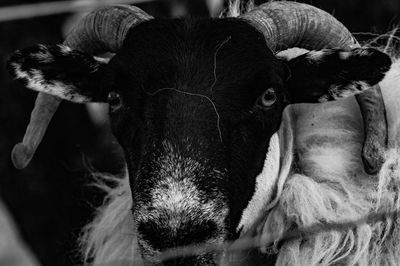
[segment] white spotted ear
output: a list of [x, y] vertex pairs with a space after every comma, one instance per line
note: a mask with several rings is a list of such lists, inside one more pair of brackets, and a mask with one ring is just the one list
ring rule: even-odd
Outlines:
[[355, 48], [350, 50], [334, 49], [326, 49], [319, 51], [311, 51], [290, 59], [279, 57], [286, 61], [290, 74], [287, 83], [286, 100], [290, 103], [315, 103], [336, 100], [355, 95], [364, 91], [375, 85], [381, 81], [389, 70], [391, 65], [391, 60], [389, 56], [384, 53], [372, 48]]
[[33, 47], [18, 51], [12, 56], [8, 62], [8, 67], [9, 71], [14, 78], [25, 83], [28, 88], [40, 92], [50, 94], [69, 101], [80, 103], [96, 101], [101, 101], [97, 96], [99, 90], [97, 88], [101, 81], [102, 66], [106, 65], [105, 61], [78, 51], [72, 50], [67, 46], [61, 45], [48, 46], [44, 45], [38, 45]]

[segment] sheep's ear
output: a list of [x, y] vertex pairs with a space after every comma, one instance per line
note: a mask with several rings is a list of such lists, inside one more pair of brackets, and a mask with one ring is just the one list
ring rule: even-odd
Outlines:
[[15, 79], [23, 81], [28, 88], [56, 96], [66, 100], [79, 103], [97, 101], [102, 101], [98, 95], [98, 87], [100, 84], [100, 78], [104, 69], [105, 63], [92, 56], [73, 50], [66, 46], [60, 45], [49, 46], [43, 45], [38, 45], [33, 47], [18, 51], [12, 56], [8, 62], [8, 68], [11, 74]]
[[351, 50], [327, 49], [319, 51], [311, 51], [291, 59], [286, 62], [289, 70], [289, 74], [287, 82], [287, 89], [286, 96], [289, 103], [315, 103], [336, 100], [360, 93], [381, 81], [384, 77], [386, 72], [390, 69], [391, 63], [390, 57], [384, 53], [372, 48], [356, 48]]

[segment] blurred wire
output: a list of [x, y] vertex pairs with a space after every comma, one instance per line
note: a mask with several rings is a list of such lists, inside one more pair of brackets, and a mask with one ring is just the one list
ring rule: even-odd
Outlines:
[[151, 2], [158, 1], [156, 0], [101, 0], [97, 1], [93, 0], [81, 0], [77, 1], [70, 1], [48, 2], [41, 3], [35, 4], [28, 4], [5, 7], [0, 8], [0, 22], [21, 19], [26, 19], [40, 16], [44, 16], [70, 12], [81, 12], [88, 11], [92, 10], [97, 7], [110, 4], [135, 4]]

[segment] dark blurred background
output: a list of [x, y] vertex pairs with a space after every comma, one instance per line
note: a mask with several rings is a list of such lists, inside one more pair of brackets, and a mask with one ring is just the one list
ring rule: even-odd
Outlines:
[[[101, 205], [104, 195], [89, 185], [93, 181], [90, 175], [91, 170], [115, 173], [119, 173], [123, 166], [123, 159], [119, 147], [109, 132], [106, 118], [96, 115], [99, 110], [105, 110], [102, 106], [91, 106], [77, 105], [64, 102], [57, 112], [35, 157], [25, 170], [16, 170], [11, 163], [10, 154], [14, 144], [22, 139], [33, 105], [36, 93], [26, 89], [18, 83], [11, 80], [5, 68], [6, 59], [17, 49], [40, 43], [56, 44], [63, 42], [63, 34], [77, 15], [69, 13], [39, 17], [2, 21], [0, 16], [0, 169], [0, 197], [5, 202], [14, 218], [23, 238], [43, 265], [76, 265], [81, 263], [77, 254], [78, 247], [76, 241], [82, 227], [91, 219], [95, 207]], [[334, 15], [353, 32], [368, 32], [378, 34], [386, 33], [396, 27], [400, 20], [400, 0], [314, 0], [312, 1], [297, 1], [310, 3], [325, 10]], [[221, 0], [161, 0], [136, 5], [153, 15], [159, 17], [199, 16], [204, 17], [217, 14], [227, 5]], [[11, 5], [40, 3], [39, 0], [0, 0], [0, 9]], [[372, 38], [375, 34], [357, 34], [361, 39]], [[257, 5], [265, 1], [255, 0]]]

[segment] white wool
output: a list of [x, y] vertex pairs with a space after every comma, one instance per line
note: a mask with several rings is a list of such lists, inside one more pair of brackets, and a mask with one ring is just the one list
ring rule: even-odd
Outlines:
[[[362, 143], [362, 125], [358, 122], [361, 118], [356, 109], [350, 106], [356, 105], [353, 98], [338, 102], [321, 105], [301, 105], [293, 106], [295, 130], [295, 150], [297, 159], [295, 166], [294, 173], [287, 178], [277, 204], [268, 215], [264, 225], [263, 234], [274, 232], [279, 237], [292, 227], [305, 227], [317, 224], [355, 220], [367, 214], [370, 210], [369, 203], [363, 195], [366, 191], [359, 186], [360, 180], [369, 180], [363, 170], [360, 158]], [[344, 232], [326, 232], [313, 236], [309, 236], [305, 239], [293, 240], [284, 244], [279, 252], [277, 265], [327, 265], [339, 261], [347, 264], [360, 259], [358, 255], [363, 254], [368, 245], [371, 232], [367, 227], [361, 227], [356, 230], [348, 230]], [[353, 110], [353, 114], [348, 111]]]
[[[378, 190], [376, 194], [377, 198], [377, 203], [375, 206], [375, 211], [380, 212], [398, 211], [400, 208], [400, 199], [399, 195], [400, 181], [400, 163], [399, 150], [391, 149], [386, 154], [386, 161], [382, 170], [379, 175], [379, 179]], [[379, 223], [375, 225], [375, 235], [380, 237], [375, 237], [371, 250], [371, 256], [370, 254], [371, 265], [391, 265], [398, 264], [400, 260], [400, 220], [398, 217], [395, 219], [389, 219], [384, 223]]]
[[241, 15], [250, 11], [255, 8], [254, 1], [252, 0], [248, 1], [246, 5], [244, 7], [242, 1], [243, 0], [229, 0], [229, 6], [227, 10], [221, 14], [221, 17], [238, 17]]
[[[128, 175], [126, 173], [124, 178], [119, 178], [101, 174], [97, 174], [97, 181], [96, 185], [102, 190], [107, 193], [103, 206], [97, 210], [96, 216], [92, 222], [84, 228], [83, 234], [81, 238], [82, 247], [85, 263], [94, 265], [111, 266], [118, 266], [133, 265], [138, 266], [143, 265], [138, 249], [137, 241], [135, 231], [135, 227], [131, 211], [132, 203], [131, 191], [129, 185]], [[116, 185], [112, 188], [106, 184], [105, 181], [112, 182]]]
[[[330, 175], [329, 170], [326, 174], [318, 168], [314, 177], [310, 171], [308, 175], [296, 174], [292, 175], [286, 182], [284, 190], [281, 195], [279, 205], [270, 213], [267, 221], [274, 230], [283, 232], [293, 225], [304, 227], [317, 224], [328, 224], [332, 222], [344, 222], [358, 219], [372, 212], [390, 211], [399, 210], [400, 206], [398, 196], [400, 185], [399, 151], [391, 150], [387, 152], [387, 160], [380, 173], [378, 181], [373, 177], [357, 180], [363, 176], [350, 176]], [[385, 221], [372, 224], [363, 224], [355, 228], [339, 231], [330, 231], [313, 235], [305, 236], [301, 239], [292, 240], [285, 243], [279, 251], [277, 265], [331, 265], [337, 263], [341, 265], [397, 265], [400, 260], [400, 243], [399, 220], [394, 222], [389, 218]], [[315, 170], [319, 167], [315, 164]]]
[[390, 106], [392, 108], [387, 108], [387, 116], [389, 135], [389, 140], [390, 146], [394, 147], [399, 146], [400, 136], [400, 106], [399, 102], [400, 96], [400, 60], [397, 60], [392, 66], [391, 70], [387, 74], [383, 81], [380, 84], [382, 89], [382, 93], [386, 106]]
[[[298, 159], [296, 163], [296, 173], [287, 179], [278, 205], [267, 216], [266, 223], [262, 226], [283, 235], [290, 227], [306, 228], [313, 225], [346, 222], [359, 219], [373, 212], [387, 212], [400, 210], [400, 152], [396, 148], [386, 152], [386, 161], [378, 176], [368, 176], [364, 171], [360, 157], [363, 137], [360, 113], [353, 98], [321, 105], [298, 105], [293, 107], [296, 114], [295, 148]], [[332, 231], [311, 235], [284, 243], [278, 254], [277, 265], [330, 265], [334, 264], [345, 265], [397, 265], [400, 260], [400, 234], [399, 219], [394, 221], [389, 218], [381, 222], [366, 224], [340, 231]], [[394, 69], [381, 85], [384, 92], [393, 95], [398, 85], [397, 81], [400, 71], [397, 61]], [[397, 104], [393, 99], [400, 99], [392, 96], [392, 102], [385, 102], [388, 113], [392, 115], [388, 117], [389, 125], [397, 121], [400, 114]], [[397, 128], [392, 129], [390, 139], [394, 140], [399, 132]]]
[[253, 226], [255, 221], [254, 217], [256, 217], [265, 210], [265, 205], [271, 202], [273, 195], [276, 183], [279, 176], [280, 162], [280, 158], [279, 137], [276, 132], [271, 138], [267, 154], [262, 172], [256, 177], [256, 182], [255, 191], [252, 197], [247, 206], [242, 213], [241, 219], [237, 228], [237, 232], [241, 230], [246, 231]]

